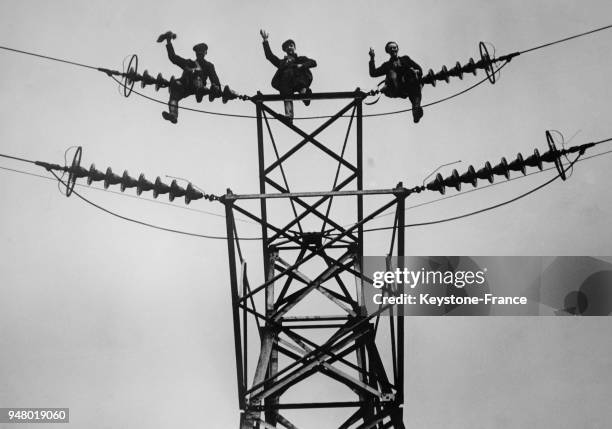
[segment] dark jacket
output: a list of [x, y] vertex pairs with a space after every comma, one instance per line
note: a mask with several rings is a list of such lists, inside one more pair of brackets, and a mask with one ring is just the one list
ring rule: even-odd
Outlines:
[[419, 75], [422, 75], [422, 70], [421, 66], [414, 61], [408, 56], [402, 56], [398, 57], [396, 61], [391, 60], [391, 59], [381, 64], [381, 66], [377, 68], [375, 66], [374, 59], [370, 57], [369, 66], [369, 73], [371, 77], [377, 77], [387, 75], [389, 71], [394, 70], [401, 74], [409, 69], [415, 69], [419, 71]]
[[[271, 83], [272, 87], [283, 93], [292, 92], [297, 91], [302, 88], [308, 88], [313, 78], [310, 69], [317, 66], [316, 61], [304, 56], [288, 55], [281, 59], [272, 53], [268, 41], [264, 41], [263, 45], [265, 56], [277, 69]], [[299, 64], [303, 65], [300, 69], [295, 67]]]
[[211, 85], [221, 86], [213, 64], [205, 60], [194, 60], [182, 58], [176, 54], [172, 45], [170, 44], [166, 44], [168, 55], [171, 62], [181, 68], [183, 71], [181, 78], [182, 83], [186, 86], [189, 87], [193, 86], [196, 79], [200, 78], [203, 85], [206, 85], [206, 80], [210, 78]]

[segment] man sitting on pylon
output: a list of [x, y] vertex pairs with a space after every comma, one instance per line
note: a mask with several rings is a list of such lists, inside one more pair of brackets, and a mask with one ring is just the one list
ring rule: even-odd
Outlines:
[[385, 46], [385, 50], [391, 58], [376, 69], [375, 64], [375, 54], [374, 49], [370, 48], [369, 53], [370, 58], [369, 65], [369, 73], [371, 77], [386, 76], [384, 85], [381, 89], [381, 93], [392, 98], [409, 98], [412, 104], [413, 121], [417, 124], [423, 115], [423, 110], [420, 105], [421, 101], [421, 91], [422, 85], [420, 81], [422, 77], [422, 67], [414, 61], [408, 56], [398, 56], [398, 46], [396, 42], [390, 41]]
[[[281, 95], [288, 96], [294, 93], [307, 94], [313, 93], [309, 88], [313, 78], [310, 68], [317, 67], [316, 61], [304, 56], [298, 56], [295, 51], [296, 47], [295, 42], [289, 39], [282, 43], [282, 49], [286, 54], [282, 60], [272, 53], [269, 45], [268, 38], [269, 34], [263, 30], [259, 30], [263, 40], [263, 45], [265, 56], [277, 69], [273, 77], [271, 84]], [[285, 100], [285, 115], [290, 122], [293, 118], [293, 104], [292, 100]], [[304, 104], [308, 106], [311, 100], [305, 99]]]
[[[208, 48], [205, 43], [196, 44], [193, 48], [196, 54], [196, 60], [182, 58], [175, 53], [171, 40], [176, 38], [176, 34], [169, 31], [160, 35], [157, 40], [158, 44], [166, 40], [166, 47], [169, 58], [171, 62], [181, 68], [184, 71], [179, 79], [170, 78], [169, 91], [170, 95], [168, 105], [169, 112], [162, 112], [163, 118], [173, 123], [177, 123], [178, 115], [178, 102], [183, 99], [191, 95], [195, 95], [197, 102], [201, 102], [204, 95], [208, 94], [211, 102], [216, 98], [221, 97], [224, 104], [229, 100], [237, 98], [238, 95], [226, 85], [222, 92], [220, 83], [213, 64], [205, 60]], [[206, 80], [210, 78], [210, 88], [206, 87]]]

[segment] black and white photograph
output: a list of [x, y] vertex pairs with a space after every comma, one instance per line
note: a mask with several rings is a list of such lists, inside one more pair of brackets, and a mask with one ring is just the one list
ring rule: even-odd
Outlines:
[[75, 428], [350, 429], [609, 428], [612, 421], [612, 340], [609, 316], [612, 312], [612, 88], [612, 3], [603, 0], [413, 1], [322, 0], [305, 1], [255, 0], [149, 1], [1, 0], [0, 13], [0, 428]]

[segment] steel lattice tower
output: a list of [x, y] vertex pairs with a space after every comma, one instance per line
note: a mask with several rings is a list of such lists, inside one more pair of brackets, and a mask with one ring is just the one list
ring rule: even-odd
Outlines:
[[[297, 427], [280, 413], [289, 409], [339, 408], [348, 415], [339, 428], [403, 428], [404, 332], [403, 319], [386, 307], [367, 315], [363, 295], [368, 280], [363, 273], [363, 225], [385, 210], [396, 207], [395, 227], [389, 257], [395, 247], [395, 256], [404, 256], [404, 199], [408, 194], [401, 184], [394, 190], [383, 192], [390, 200], [369, 214], [364, 213], [363, 196], [375, 192], [363, 191], [362, 135], [362, 104], [366, 94], [358, 89], [353, 92], [319, 93], [308, 96], [313, 100], [344, 99], [350, 102], [309, 134], [286, 120], [265, 103], [286, 99], [278, 95], [259, 94], [251, 99], [256, 108], [260, 195], [235, 195], [229, 190], [221, 199], [225, 206], [232, 302], [239, 406], [241, 411], [240, 429], [252, 428]], [[313, 146], [337, 165], [332, 188], [329, 192], [291, 192], [287, 180], [287, 165], [305, 146]], [[236, 212], [261, 224], [264, 282], [251, 288], [235, 221]], [[295, 385], [313, 382], [310, 377], [319, 373], [347, 387], [354, 400], [346, 401], [320, 397], [313, 401], [283, 402], [283, 395]], [[318, 135], [344, 115], [351, 117], [342, 149], [339, 153], [319, 142]], [[302, 139], [281, 156], [270, 127], [268, 117], [277, 119]], [[313, 294], [319, 294], [341, 311], [340, 315], [320, 314], [310, 306], [308, 315], [294, 314], [301, 303]], [[332, 198], [350, 199], [357, 217], [351, 227], [342, 227], [346, 219], [334, 219], [329, 215]], [[390, 360], [384, 363], [377, 341], [382, 312], [388, 315]], [[287, 223], [286, 216], [277, 224], [270, 206], [275, 197], [289, 201], [294, 218]], [[255, 372], [248, 373], [250, 330], [261, 340]], [[324, 224], [319, 231], [305, 231], [301, 224], [313, 218]], [[352, 123], [355, 127], [354, 150], [347, 151]], [[246, 200], [259, 200], [259, 209], [245, 209]], [[312, 174], [313, 165], [297, 164], [305, 175]], [[307, 337], [303, 332], [319, 332], [318, 341]], [[272, 177], [275, 172], [280, 172], [282, 183]], [[279, 357], [288, 361], [286, 366], [279, 365]], [[315, 165], [317, 175], [326, 174]], [[341, 169], [349, 174], [341, 180]], [[292, 100], [301, 100], [303, 96], [295, 95]], [[270, 142], [266, 144], [266, 129]]]

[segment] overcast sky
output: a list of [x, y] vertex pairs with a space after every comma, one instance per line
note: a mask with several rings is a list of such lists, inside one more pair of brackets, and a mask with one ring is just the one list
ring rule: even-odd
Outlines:
[[[159, 231], [116, 219], [74, 197], [66, 199], [52, 181], [0, 169], [0, 245], [0, 407], [70, 407], [73, 427], [236, 427], [238, 421], [226, 243]], [[321, 1], [175, 1], [0, 1], [0, 45], [119, 70], [126, 55], [139, 54], [140, 71], [180, 75], [155, 39], [166, 30], [177, 32], [176, 53], [191, 58], [193, 44], [206, 42], [222, 83], [244, 94], [269, 91], [274, 67], [264, 59], [259, 29], [264, 27], [278, 56], [284, 39], [295, 39], [298, 53], [315, 59], [313, 92], [375, 89], [378, 80], [367, 76], [368, 48], [375, 48], [377, 64], [385, 60], [384, 44], [391, 39], [426, 70], [478, 58], [478, 41], [492, 42], [499, 56], [610, 24], [612, 6], [609, 1]], [[408, 320], [405, 422], [411, 427], [445, 428], [516, 427], [594, 428], [607, 426], [612, 416], [606, 404], [611, 394], [612, 350], [607, 318], [489, 318], [416, 318]], [[133, 95], [127, 99], [120, 96], [116, 84], [102, 73], [0, 50], [0, 153], [62, 164], [68, 147], [83, 146], [83, 165], [155, 178], [166, 175], [187, 178], [210, 194], [258, 192], [256, 121], [181, 111], [177, 126], [162, 120], [163, 105]], [[486, 83], [461, 96], [425, 109], [424, 119], [415, 126], [409, 113], [364, 119], [364, 187], [415, 186], [440, 165], [459, 160], [459, 171], [538, 150], [546, 151], [545, 129], [559, 130], [572, 145], [612, 137], [609, 116], [612, 30], [519, 56], [506, 66], [495, 86]], [[460, 221], [406, 230], [408, 255], [612, 255], [611, 155], [576, 163], [573, 175], [511, 205]], [[154, 224], [201, 234], [225, 235], [221, 204], [198, 200], [187, 208], [178, 199], [172, 206], [152, 202], [150, 194], [138, 199], [78, 186], [76, 191], [112, 212]], [[406, 211], [408, 223], [448, 217], [490, 206], [520, 195], [553, 177], [550, 171]], [[319, 174], [319, 154], [313, 150], [289, 174], [293, 190], [327, 190], [334, 176]], [[424, 88], [423, 102], [431, 102], [463, 90], [483, 77], [483, 73]], [[187, 99], [181, 105], [219, 112], [252, 115], [255, 107], [249, 102], [210, 103]], [[296, 102], [296, 116], [334, 114], [339, 102], [313, 102], [310, 108]], [[366, 254], [381, 255], [387, 251], [388, 234], [371, 233], [366, 236]], [[320, 415], [295, 414], [295, 423], [342, 421], [346, 415], [331, 411]], [[382, 99], [363, 113], [389, 112], [409, 107], [407, 101]], [[0, 166], [48, 176], [43, 169], [2, 158]], [[255, 275], [259, 279], [260, 245], [245, 245]], [[428, 192], [408, 198], [407, 207], [437, 200], [441, 195]], [[342, 126], [324, 135], [331, 146], [341, 146]], [[141, 92], [166, 102], [168, 91], [148, 87]], [[242, 236], [258, 236], [256, 225], [239, 223]], [[587, 156], [612, 149], [612, 142], [587, 152]], [[319, 121], [295, 121], [308, 130], [318, 127]], [[381, 217], [372, 226], [391, 226], [392, 217]], [[372, 210], [380, 201], [372, 198], [365, 205]]]

